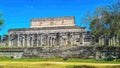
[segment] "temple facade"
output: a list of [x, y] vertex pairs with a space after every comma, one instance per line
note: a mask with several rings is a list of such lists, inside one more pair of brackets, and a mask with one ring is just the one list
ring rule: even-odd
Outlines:
[[30, 28], [22, 28], [10, 29], [8, 33], [8, 39], [9, 37], [8, 42], [9, 42], [8, 45], [9, 46], [26, 47], [46, 47], [44, 46], [49, 47], [61, 47], [66, 46], [64, 47], [75, 46], [84, 46], [85, 44], [85, 35], [86, 29], [84, 28], [80, 28], [82, 27], [75, 26], [75, 17], [71, 16], [67, 17], [63, 17], [51, 18], [39, 18], [31, 19], [31, 21]]

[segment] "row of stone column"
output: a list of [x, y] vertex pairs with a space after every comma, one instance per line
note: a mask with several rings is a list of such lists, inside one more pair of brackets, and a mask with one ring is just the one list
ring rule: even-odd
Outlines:
[[[115, 36], [104, 38], [106, 37], [102, 36], [100, 37], [99, 38], [99, 45], [102, 46], [119, 46], [120, 44], [120, 37], [119, 36]], [[107, 44], [106, 45], [106, 43], [107, 43]]]
[[[40, 33], [42, 34], [13, 34], [9, 35], [9, 46], [13, 46], [24, 47], [32, 47], [47, 46], [51, 46], [49, 47], [56, 46], [66, 46], [67, 45], [71, 46], [71, 45], [79, 43], [79, 44], [83, 42], [83, 38], [81, 34], [75, 35], [75, 33], [72, 33], [69, 32], [65, 33], [59, 33], [45, 34]], [[75, 40], [77, 39], [81, 40], [78, 42]]]

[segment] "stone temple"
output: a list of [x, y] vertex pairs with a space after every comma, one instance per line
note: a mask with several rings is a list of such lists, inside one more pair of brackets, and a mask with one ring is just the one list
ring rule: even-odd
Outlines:
[[75, 25], [75, 17], [71, 16], [67, 16], [65, 17], [46, 18], [35, 18], [31, 19], [31, 21], [30, 28], [22, 28], [10, 29], [8, 33], [8, 46], [23, 47], [62, 47], [79, 46], [83, 46], [89, 43], [90, 42], [86, 41], [85, 36], [86, 38], [85, 32], [86, 34], [86, 29], [82, 27], [79, 27]]
[[3, 48], [0, 48], [0, 57], [2, 56], [17, 58], [29, 58], [33, 57], [48, 58], [54, 58], [59, 57], [66, 58], [92, 58], [101, 59], [105, 59], [106, 55], [108, 55], [114, 59], [119, 58], [120, 58], [120, 48], [118, 47], [109, 47], [103, 46], [105, 40], [104, 37], [99, 38], [100, 40], [99, 39], [100, 44], [98, 45], [95, 41], [94, 36], [90, 35], [90, 33], [86, 31], [87, 30], [83, 27], [80, 27], [75, 25], [75, 17], [71, 16], [67, 16], [65, 17], [45, 18], [39, 18], [31, 19], [30, 28], [22, 28], [10, 29], [7, 35], [1, 36], [0, 37], [0, 44], [3, 45]]

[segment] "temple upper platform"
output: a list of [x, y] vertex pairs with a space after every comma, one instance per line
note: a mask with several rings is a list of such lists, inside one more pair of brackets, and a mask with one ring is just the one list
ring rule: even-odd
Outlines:
[[34, 28], [48, 27], [54, 27], [67, 26], [75, 26], [75, 17], [73, 16], [64, 16], [66, 17], [62, 17], [48, 18], [35, 18], [31, 19], [31, 26], [29, 27]]

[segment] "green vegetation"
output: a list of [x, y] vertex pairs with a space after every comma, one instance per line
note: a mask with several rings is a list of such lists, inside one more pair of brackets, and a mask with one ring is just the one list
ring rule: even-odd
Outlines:
[[83, 18], [83, 21], [88, 23], [89, 26], [90, 24], [91, 35], [95, 36], [94, 37], [94, 41], [97, 43], [101, 41], [98, 41], [101, 39], [103, 41], [104, 39], [104, 42], [101, 42], [102, 43], [98, 45], [109, 46], [120, 46], [120, 1], [118, 1], [116, 0], [116, 1], [112, 3], [105, 6], [101, 6], [96, 8], [95, 11], [91, 12], [93, 13], [89, 12], [87, 15], [87, 17], [86, 15], [84, 20]]
[[0, 29], [1, 29], [4, 22], [4, 20], [2, 18], [2, 14], [0, 14]]
[[119, 35], [120, 37], [120, 1], [116, 1], [116, 2], [106, 6], [96, 8], [96, 10], [92, 13], [88, 14], [87, 19], [90, 24], [91, 33], [96, 36], [107, 35], [108, 36]]
[[117, 64], [115, 63], [120, 63], [120, 62], [119, 58], [118, 60], [110, 61], [101, 60], [89, 59], [84, 59], [74, 58], [70, 58], [67, 60], [63, 60], [63, 58], [25, 58], [17, 59], [13, 59], [9, 57], [0, 57], [0, 61], [4, 62], [5, 61], [10, 61], [11, 63], [11, 61], [24, 62], [42, 62], [46, 61], [51, 62], [74, 62], [87, 63], [110, 63], [115, 64], [113, 63]]
[[118, 61], [111, 61], [99, 60], [99, 61], [92, 59], [84, 59], [70, 58], [67, 60], [63, 60], [63, 58], [28, 58], [14, 59], [6, 57], [0, 57], [0, 62], [1, 60], [0, 64], [0, 68], [57, 68], [55, 67], [60, 68], [108, 68], [106, 67], [113, 68], [119, 68], [120, 66], [119, 62], [120, 63], [119, 59]]

